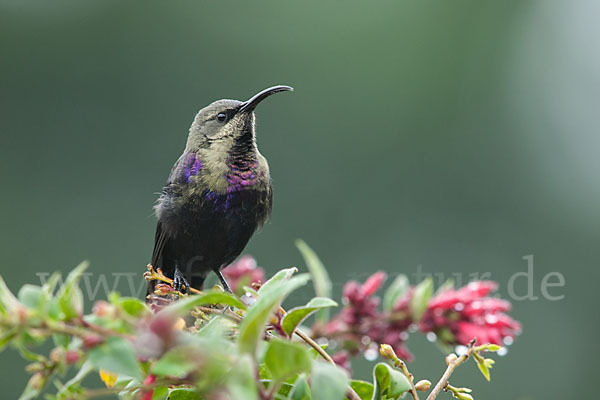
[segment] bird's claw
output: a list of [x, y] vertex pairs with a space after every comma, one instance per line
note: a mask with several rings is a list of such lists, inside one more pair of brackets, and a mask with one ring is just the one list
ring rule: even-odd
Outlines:
[[186, 294], [190, 286], [188, 282], [182, 272], [177, 268], [175, 271], [173, 280], [173, 284], [172, 286], [175, 290], [184, 294]]

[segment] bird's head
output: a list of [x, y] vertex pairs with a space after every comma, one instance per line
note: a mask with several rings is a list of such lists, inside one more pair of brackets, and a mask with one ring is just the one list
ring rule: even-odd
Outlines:
[[242, 143], [254, 143], [255, 134], [254, 123], [254, 110], [261, 101], [273, 94], [284, 91], [290, 91], [294, 89], [288, 86], [278, 85], [263, 90], [244, 102], [236, 100], [219, 100], [212, 103], [198, 112], [191, 126], [185, 151], [191, 151], [195, 152], [204, 149], [218, 149], [227, 151], [237, 144]]

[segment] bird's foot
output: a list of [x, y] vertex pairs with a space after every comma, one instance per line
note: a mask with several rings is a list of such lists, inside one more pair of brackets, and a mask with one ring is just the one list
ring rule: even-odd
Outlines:
[[179, 269], [180, 268], [176, 268], [175, 270], [172, 287], [177, 291], [186, 294], [187, 292], [190, 288], [190, 286], [188, 282], [183, 274]]

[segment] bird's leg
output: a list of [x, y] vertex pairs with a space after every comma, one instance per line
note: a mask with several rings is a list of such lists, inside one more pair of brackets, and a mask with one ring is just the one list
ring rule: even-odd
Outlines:
[[219, 279], [225, 291], [231, 294], [233, 294], [233, 293], [227, 282], [224, 277], [220, 271], [221, 270], [215, 270], [215, 272]]
[[[220, 271], [220, 270], [216, 269], [215, 272], [219, 279], [225, 291], [231, 294], [233, 294], [233, 293], [226, 280]], [[224, 310], [223, 308], [222, 314], [233, 311], [231, 307], [229, 306], [225, 306]]]
[[178, 266], [176, 264], [173, 281], [173, 285], [172, 285], [175, 290], [183, 293], [187, 293], [188, 289], [190, 289], [190, 286], [188, 282], [183, 274], [180, 270]]

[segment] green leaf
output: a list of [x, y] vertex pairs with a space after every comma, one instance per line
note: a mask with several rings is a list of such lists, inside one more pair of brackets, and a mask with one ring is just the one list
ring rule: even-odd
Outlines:
[[259, 378], [263, 380], [271, 380], [271, 375], [269, 370], [265, 364], [263, 363], [262, 362], [259, 366]]
[[202, 326], [196, 334], [201, 337], [212, 338], [216, 337], [220, 338], [224, 337], [227, 333], [227, 331], [237, 327], [237, 325], [232, 321], [220, 315], [214, 315], [211, 319]]
[[294, 386], [292, 384], [286, 383], [285, 382], [281, 384], [274, 397], [274, 400], [286, 400], [293, 389]]
[[345, 399], [345, 395], [347, 388], [348, 380], [345, 372], [338, 367], [332, 364], [321, 362], [315, 362], [312, 370], [310, 387], [311, 387], [312, 400], [340, 400]]
[[158, 376], [172, 376], [182, 378], [186, 376], [190, 372], [197, 368], [197, 366], [193, 361], [189, 355], [194, 354], [187, 348], [178, 347], [169, 351], [158, 360], [154, 364], [151, 369], [152, 373]]
[[42, 286], [42, 290], [44, 298], [44, 304], [43, 308], [41, 312], [50, 318], [55, 320], [60, 318], [60, 308], [59, 304], [58, 299], [54, 297], [55, 290], [61, 279], [61, 275], [57, 272], [54, 272], [46, 281]]
[[493, 363], [494, 363], [494, 360], [490, 359], [486, 359], [482, 357], [479, 353], [475, 352], [473, 352], [473, 359], [476, 363], [483, 376], [484, 376], [487, 381], [490, 381], [490, 375], [489, 368], [491, 368]]
[[265, 282], [258, 291], [258, 295], [259, 295], [269, 290], [274, 286], [281, 282], [288, 281], [292, 277], [294, 273], [298, 272], [297, 268], [293, 267], [278, 271], [275, 275]]
[[161, 386], [163, 387], [158, 387], [153, 390], [152, 399], [153, 400], [167, 400], [169, 392], [169, 388], [166, 386]]
[[[55, 347], [67, 347], [71, 341], [71, 337], [67, 335], [63, 334], [53, 334], [52, 337]], [[81, 343], [81, 339], [77, 338], [74, 338], [73, 341], [79, 344]]]
[[307, 348], [299, 344], [287, 341], [274, 339], [269, 341], [268, 347], [265, 354], [264, 361], [265, 365], [269, 369], [272, 380], [280, 382], [295, 374], [310, 371], [311, 365], [311, 360]]
[[168, 400], [204, 400], [204, 397], [199, 394], [198, 393], [191, 389], [175, 389], [171, 391], [170, 391], [169, 395]]
[[57, 393], [57, 398], [62, 398], [61, 395], [65, 395], [69, 393], [70, 389], [74, 387], [78, 387], [79, 383], [88, 375], [94, 370], [94, 367], [91, 362], [92, 361], [86, 360], [81, 366], [79, 370], [74, 377], [73, 377], [63, 385]]
[[243, 286], [243, 292], [247, 294], [251, 295], [251, 297], [258, 297], [258, 291], [255, 289], [251, 287], [247, 286]]
[[[315, 293], [319, 297], [331, 297], [332, 285], [330, 278], [325, 267], [314, 251], [302, 240], [298, 239], [295, 243], [303, 258], [312, 277]], [[329, 311], [325, 309], [320, 311], [317, 316], [317, 320], [325, 324], [329, 318]]]
[[247, 311], [244, 319], [240, 325], [238, 337], [238, 344], [241, 352], [253, 354], [256, 354], [257, 345], [264, 332], [265, 327], [274, 310], [278, 307], [281, 302], [290, 292], [307, 283], [310, 278], [307, 274], [303, 274], [286, 281], [282, 281], [272, 285], [262, 291], [261, 295], [253, 305]]
[[481, 359], [483, 360], [476, 359], [476, 363], [477, 363], [479, 369], [487, 381], [491, 381], [490, 371], [488, 370], [492, 367], [493, 361], [494, 360], [488, 359]]
[[409, 281], [406, 275], [401, 274], [396, 277], [392, 283], [386, 291], [382, 303], [384, 311], [388, 311], [392, 310], [398, 300], [404, 296], [408, 292], [409, 286]]
[[48, 315], [48, 308], [50, 305], [52, 299], [47, 299], [44, 294], [42, 287], [26, 284], [19, 290], [18, 297], [20, 302], [29, 309], [28, 316], [28, 321], [32, 324], [36, 324], [40, 322], [42, 318], [46, 318]]
[[56, 289], [56, 288], [58, 284], [61, 279], [61, 276], [59, 272], [54, 272], [45, 282], [42, 287], [42, 289], [47, 298], [51, 298]]
[[436, 296], [450, 290], [454, 289], [455, 285], [454, 279], [450, 278], [451, 279], [448, 279], [435, 291], [434, 296]]
[[83, 296], [81, 290], [78, 285], [83, 273], [89, 266], [89, 262], [85, 261], [81, 263], [73, 270], [69, 273], [63, 285], [59, 290], [57, 296], [60, 309], [64, 315], [65, 320], [75, 318], [82, 314], [83, 310]]
[[17, 336], [19, 332], [17, 328], [13, 326], [13, 328], [0, 332], [0, 351], [2, 351], [9, 342]]
[[417, 285], [415, 288], [413, 296], [410, 302], [410, 308], [415, 322], [419, 322], [425, 312], [427, 308], [427, 304], [432, 295], [433, 291], [433, 281], [431, 277], [427, 277], [427, 278]]
[[65, 389], [69, 386], [77, 384], [81, 382], [91, 373], [95, 370], [93, 363], [87, 358], [81, 365], [74, 376], [64, 384]]
[[38, 397], [43, 389], [43, 386], [39, 387], [32, 385], [31, 380], [27, 383], [27, 384], [24, 390], [20, 396], [18, 400], [32, 400], [38, 398]]
[[453, 395], [460, 400], [474, 400], [472, 396], [470, 394], [464, 393], [457, 393]]
[[319, 297], [315, 297], [308, 302], [305, 306], [293, 308], [284, 315], [282, 322], [282, 328], [287, 335], [291, 336], [296, 328], [311, 314], [317, 310], [337, 306], [336, 302], [328, 298]]
[[24, 284], [19, 291], [18, 296], [19, 301], [24, 305], [29, 308], [36, 309], [43, 305], [43, 293], [41, 287], [28, 284]]
[[[32, 351], [26, 347], [25, 343], [24, 345], [24, 340], [14, 342], [14, 346], [21, 356], [22, 357], [27, 360], [39, 362], [45, 362], [45, 357]], [[22, 333], [25, 335], [27, 332]]]
[[228, 389], [232, 399], [257, 400], [258, 398], [258, 391], [255, 376], [254, 364], [251, 358], [248, 355], [239, 357], [238, 361], [232, 370], [227, 385]]
[[150, 314], [150, 309], [146, 306], [145, 302], [144, 302], [136, 298], [127, 297], [123, 298], [119, 298], [118, 305], [128, 314], [135, 317], [141, 317], [139, 316]]
[[202, 294], [189, 296], [172, 304], [160, 311], [170, 315], [174, 314], [181, 315], [199, 306], [211, 304], [222, 304], [238, 308], [243, 310], [247, 308], [236, 296], [226, 292], [218, 291], [213, 291], [209, 292], [206, 292]]
[[490, 351], [495, 352], [501, 349], [502, 347], [498, 345], [494, 344], [485, 344], [475, 347], [474, 350], [475, 352]]
[[374, 391], [374, 387], [371, 383], [359, 380], [351, 380], [350, 385], [360, 398], [362, 400], [371, 400], [373, 396]]
[[375, 385], [373, 395], [373, 400], [388, 399], [397, 399], [405, 394], [411, 387], [410, 383], [404, 374], [394, 369], [389, 365], [385, 363], [379, 363], [374, 367], [373, 374]]
[[97, 367], [113, 373], [126, 375], [141, 381], [143, 377], [141, 369], [136, 357], [133, 347], [130, 342], [122, 338], [116, 337], [110, 337], [104, 343], [89, 350], [88, 355], [91, 362]]
[[5, 282], [0, 275], [0, 313], [5, 314], [6, 312], [10, 312], [14, 311], [17, 307], [21, 307], [21, 305], [17, 299], [12, 293], [7, 286]]
[[288, 396], [288, 400], [311, 400], [311, 392], [305, 374], [301, 374], [296, 380], [293, 388]]

